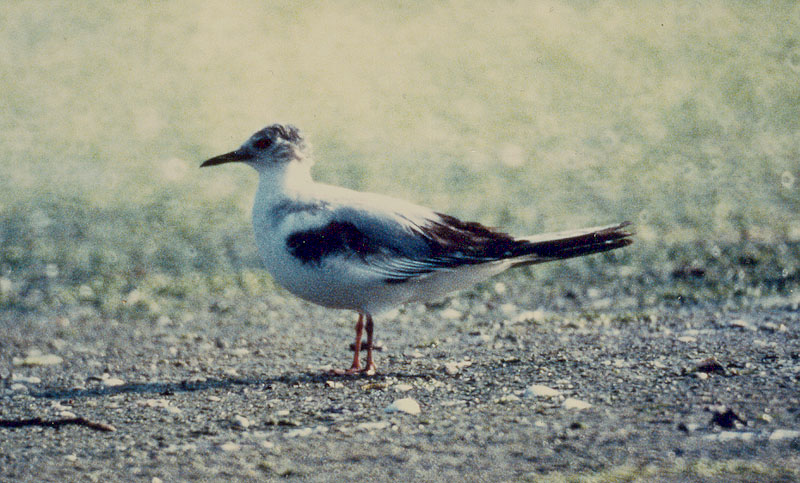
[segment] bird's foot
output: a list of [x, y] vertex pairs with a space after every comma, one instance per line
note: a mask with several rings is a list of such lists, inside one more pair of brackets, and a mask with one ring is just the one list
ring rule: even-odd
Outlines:
[[332, 369], [327, 371], [329, 375], [340, 376], [353, 376], [357, 375], [372, 376], [376, 374], [376, 367], [374, 363], [361, 368], [360, 364], [351, 366], [349, 369]]

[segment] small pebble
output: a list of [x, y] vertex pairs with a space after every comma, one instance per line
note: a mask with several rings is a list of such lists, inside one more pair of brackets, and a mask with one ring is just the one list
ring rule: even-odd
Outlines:
[[800, 438], [800, 431], [796, 430], [779, 429], [774, 431], [770, 434], [768, 439], [771, 441], [775, 441], [787, 439], [796, 439]]
[[440, 314], [441, 318], [451, 320], [456, 320], [462, 318], [463, 314], [459, 311], [452, 308], [449, 308], [442, 310]]
[[449, 375], [456, 375], [459, 371], [458, 367], [455, 362], [449, 362], [445, 363], [445, 372]]
[[572, 398], [568, 398], [564, 401], [563, 406], [568, 409], [582, 410], [587, 409], [593, 406], [588, 402]]
[[61, 357], [54, 354], [42, 354], [38, 351], [34, 350], [29, 353], [25, 358], [13, 358], [12, 365], [19, 366], [46, 366], [60, 364], [63, 360]]
[[11, 381], [20, 383], [29, 384], [37, 384], [41, 383], [41, 379], [39, 377], [31, 376], [23, 376], [16, 374], [12, 374]]
[[230, 442], [223, 443], [220, 447], [221, 450], [227, 452], [235, 452], [240, 450], [241, 446], [240, 444], [234, 442], [228, 441]]
[[391, 413], [402, 412], [413, 415], [417, 415], [421, 412], [421, 408], [416, 400], [412, 398], [404, 398], [393, 401], [394, 402], [385, 408], [384, 412]]
[[519, 397], [513, 394], [505, 394], [495, 401], [500, 404], [503, 404], [517, 402], [521, 400]]
[[468, 360], [458, 362], [446, 362], [444, 366], [445, 366], [445, 372], [449, 375], [457, 375], [461, 368], [468, 367], [472, 365], [472, 361]]
[[13, 293], [14, 287], [13, 283], [8, 279], [4, 277], [0, 277], [0, 295], [9, 295]]
[[240, 415], [236, 415], [232, 417], [232, 422], [235, 427], [242, 429], [246, 429], [253, 425], [252, 421], [245, 417]]
[[168, 413], [175, 415], [177, 415], [182, 414], [182, 410], [180, 408], [170, 405], [167, 406], [163, 409]]
[[697, 431], [700, 427], [700, 425], [695, 423], [686, 423], [680, 422], [677, 427], [679, 430], [684, 431], [688, 433], [691, 433]]
[[706, 440], [723, 442], [728, 441], [739, 440], [744, 441], [749, 441], [753, 439], [754, 435], [752, 432], [724, 431], [717, 434], [709, 434], [702, 437]]
[[544, 321], [545, 317], [545, 313], [542, 309], [538, 309], [533, 311], [524, 311], [522, 312], [512, 319], [512, 323], [534, 322], [538, 323]]
[[536, 385], [529, 386], [524, 392], [523, 396], [527, 398], [534, 397], [554, 397], [560, 395], [560, 391], [557, 390], [544, 385], [534, 384]]
[[401, 383], [394, 386], [394, 390], [395, 390], [399, 392], [407, 392], [413, 389], [413, 386], [409, 384], [403, 383]]
[[119, 378], [109, 376], [102, 379], [102, 384], [107, 387], [113, 387], [120, 386], [125, 384], [125, 381]]
[[743, 319], [737, 319], [730, 321], [728, 325], [731, 327], [754, 331], [756, 330], [756, 327], [751, 323]]

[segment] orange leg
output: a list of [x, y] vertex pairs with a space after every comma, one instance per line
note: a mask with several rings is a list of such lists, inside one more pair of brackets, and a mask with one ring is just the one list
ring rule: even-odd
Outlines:
[[[364, 326], [364, 318], [363, 314], [359, 313], [358, 321], [355, 327], [356, 333], [354, 348], [354, 357], [353, 362], [349, 370], [346, 371], [347, 374], [355, 374], [361, 371], [360, 359], [361, 339]], [[367, 318], [370, 322], [368, 322], [368, 340], [371, 340], [371, 319]], [[368, 362], [370, 358], [371, 346], [368, 352]]]
[[[374, 326], [372, 317], [370, 314], [366, 314], [366, 321], [367, 343], [367, 358], [366, 362], [365, 367], [362, 372], [369, 375], [374, 374], [376, 370], [376, 366], [373, 359], [373, 330]], [[361, 314], [359, 319], [361, 321]]]

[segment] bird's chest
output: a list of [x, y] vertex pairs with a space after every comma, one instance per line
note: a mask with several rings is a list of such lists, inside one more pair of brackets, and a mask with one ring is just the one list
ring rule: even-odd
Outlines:
[[305, 216], [279, 219], [254, 212], [253, 221], [254, 233], [260, 256], [265, 266], [277, 283], [292, 293], [302, 298], [325, 306], [336, 307], [341, 306], [344, 279], [330, 263], [322, 260], [311, 260], [297, 256], [297, 247], [293, 245], [292, 234], [296, 233], [314, 222]]

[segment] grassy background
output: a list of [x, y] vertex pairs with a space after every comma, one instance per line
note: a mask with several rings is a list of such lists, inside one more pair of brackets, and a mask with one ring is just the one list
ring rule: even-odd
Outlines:
[[[797, 275], [795, 248], [800, 236], [800, 6], [795, 2], [503, 2], [478, 6], [471, 2], [435, 2], [421, 8], [396, 2], [305, 2], [291, 6], [261, 1], [187, 2], [5, 2], [0, 5], [0, 172], [0, 301], [32, 307], [44, 300], [67, 303], [84, 300], [113, 305], [143, 284], [197, 287], [200, 282], [223, 287], [230, 276], [261, 279], [249, 226], [249, 210], [257, 179], [244, 166], [198, 171], [201, 160], [236, 147], [257, 129], [276, 121], [295, 123], [304, 130], [316, 148], [318, 179], [359, 189], [388, 193], [521, 234], [631, 219], [637, 223], [641, 261], [692, 261], [680, 247], [701, 244], [718, 257], [722, 246], [759, 242], [775, 248], [783, 278]], [[217, 283], [207, 277], [223, 272]]]

